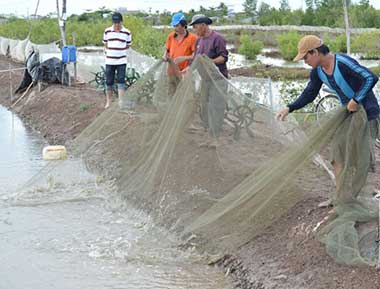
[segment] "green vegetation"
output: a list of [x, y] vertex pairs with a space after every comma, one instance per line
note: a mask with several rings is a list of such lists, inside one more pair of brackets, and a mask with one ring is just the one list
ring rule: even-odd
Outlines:
[[[301, 9], [291, 10], [289, 4], [289, 0], [281, 0], [279, 9], [272, 7], [264, 1], [258, 6], [258, 0], [245, 0], [243, 5], [247, 18], [254, 14], [253, 23], [261, 25], [305, 25], [316, 26], [339, 27], [344, 27], [344, 20], [343, 9], [341, 0], [304, 0], [306, 7], [305, 12]], [[361, 0], [359, 1], [348, 1], [348, 6], [350, 20], [352, 27], [380, 27], [380, 10], [375, 9], [369, 2], [369, 0]]]
[[80, 112], [84, 112], [94, 107], [95, 107], [96, 104], [94, 103], [81, 103], [79, 108]]
[[[309, 79], [310, 71], [309, 69], [301, 68], [277, 67], [273, 66], [268, 66], [260, 63], [252, 65], [254, 66], [247, 68], [239, 68], [233, 69], [229, 71], [232, 76], [249, 76], [253, 77], [266, 78], [270, 77], [272, 80], [289, 81], [299, 80], [303, 80], [307, 81]], [[371, 67], [370, 70], [376, 75], [380, 75], [380, 66], [375, 67]]]
[[330, 36], [326, 34], [323, 36], [323, 40], [325, 44], [329, 47], [330, 51], [334, 52], [335, 53], [346, 53], [347, 51], [347, 45], [346, 41], [347, 39], [345, 34], [340, 35], [334, 38], [328, 37]]
[[287, 33], [279, 36], [278, 35], [277, 39], [279, 46], [280, 52], [284, 59], [291, 61], [297, 54], [297, 47], [298, 43], [302, 36], [295, 31], [291, 31]]
[[[201, 13], [213, 17], [214, 25], [227, 24], [234, 24], [283, 25], [307, 25], [337, 27], [344, 27], [342, 0], [304, 0], [306, 10], [291, 10], [288, 0], [280, 0], [280, 8], [275, 8], [264, 2], [256, 0], [243, 0], [244, 12], [230, 13], [228, 8], [222, 1], [218, 6], [208, 8], [201, 6], [197, 9], [192, 9], [184, 14], [189, 21], [193, 15]], [[124, 15], [124, 25], [133, 32], [133, 48], [142, 53], [156, 57], [161, 57], [166, 37], [169, 31], [154, 29], [151, 25], [169, 25], [172, 13], [166, 10], [162, 11], [137, 12], [132, 15]], [[228, 42], [233, 44], [239, 52], [247, 56], [247, 58], [254, 59], [263, 43], [266, 46], [278, 46], [284, 59], [291, 60], [296, 54], [297, 42], [304, 33], [273, 31], [229, 31], [224, 34]], [[66, 26], [68, 44], [72, 44], [72, 33], [76, 33], [76, 42], [78, 46], [92, 45], [103, 46], [102, 37], [104, 29], [111, 25], [111, 11], [103, 6], [98, 11], [69, 16]], [[357, 1], [348, 1], [351, 27], [380, 27], [380, 11], [369, 4], [369, 0], [361, 0]], [[60, 35], [55, 14], [51, 14], [37, 21], [32, 21], [31, 41], [35, 43], [47, 43], [60, 40]], [[380, 32], [369, 32], [361, 35], [352, 35], [352, 51], [363, 53], [365, 58], [380, 58], [379, 40]], [[16, 39], [25, 39], [28, 34], [30, 22], [24, 19], [0, 17], [0, 36]], [[336, 35], [329, 33], [324, 33], [322, 37], [333, 52], [346, 52], [346, 35]]]
[[246, 35], [242, 35], [240, 38], [240, 42], [241, 44], [238, 50], [239, 53], [244, 55], [249, 59], [256, 59], [256, 57], [262, 50], [264, 46], [262, 42], [257, 40], [254, 41], [250, 36]]
[[[124, 17], [124, 26], [131, 30], [133, 37], [133, 48], [144, 54], [159, 57], [163, 54], [164, 45], [167, 33], [166, 31], [160, 31], [153, 28], [150, 22], [144, 21], [144, 18], [139, 18], [132, 16]], [[105, 28], [111, 26], [111, 21], [100, 16], [96, 17], [93, 14], [91, 19], [88, 13], [86, 17], [82, 17], [74, 15], [68, 19], [66, 28], [67, 40], [68, 44], [72, 43], [72, 35], [74, 31], [76, 35], [76, 43], [78, 46], [93, 45], [102, 46], [103, 33]], [[60, 40], [60, 33], [56, 19], [47, 17], [37, 21], [32, 21], [31, 42], [44, 44]], [[29, 22], [24, 19], [11, 18], [5, 23], [0, 25], [0, 36], [16, 39], [26, 39], [29, 29]], [[85, 19], [92, 20], [90, 25]]]
[[251, 76], [261, 78], [267, 78], [269, 77], [273, 80], [279, 80], [283, 81], [288, 80], [298, 80], [302, 79], [307, 80], [310, 74], [310, 70], [303, 68], [291, 68], [271, 66], [266, 65], [258, 63], [249, 68], [239, 68], [233, 69], [229, 71], [232, 76]]
[[380, 32], [376, 31], [372, 32], [368, 32], [358, 35], [354, 36], [352, 40], [352, 51], [355, 52], [364, 52], [364, 57], [368, 59], [379, 59], [380, 57]]

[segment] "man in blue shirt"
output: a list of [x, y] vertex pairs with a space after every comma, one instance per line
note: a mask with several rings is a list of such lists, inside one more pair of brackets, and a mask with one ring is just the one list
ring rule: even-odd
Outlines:
[[[298, 53], [293, 61], [298, 61], [302, 59], [313, 68], [310, 74], [310, 80], [303, 92], [297, 99], [278, 112], [277, 117], [280, 120], [284, 120], [287, 115], [293, 111], [301, 108], [312, 102], [317, 96], [323, 83], [337, 95], [342, 105], [347, 106], [347, 110], [351, 112], [357, 111], [358, 105], [362, 104], [366, 112], [372, 137], [374, 142], [379, 133], [379, 105], [372, 89], [379, 79], [368, 69], [362, 66], [355, 60], [344, 54], [331, 54], [328, 48], [321, 39], [313, 35], [307, 35], [301, 39], [298, 45]], [[337, 160], [333, 160], [334, 173], [337, 178], [342, 169], [342, 164], [338, 163]], [[373, 172], [375, 168], [375, 160], [374, 149], [371, 150], [371, 168]]]

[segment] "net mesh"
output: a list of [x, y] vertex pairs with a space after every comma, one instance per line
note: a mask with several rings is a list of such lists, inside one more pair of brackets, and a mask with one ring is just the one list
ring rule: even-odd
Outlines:
[[2, 37], [1, 40], [0, 47], [0, 51], [1, 55], [7, 56], [6, 55], [8, 54], [9, 46], [10, 39]]
[[[190, 240], [201, 250], [226, 253], [236, 249], [259, 234], [296, 204], [303, 196], [304, 191], [297, 185], [297, 180], [302, 177], [305, 170], [312, 170], [308, 164], [312, 159], [326, 166], [318, 152], [331, 145], [335, 160], [342, 162], [343, 169], [337, 180], [339, 189], [334, 199], [338, 216], [321, 231], [321, 240], [326, 244], [327, 252], [340, 263], [360, 265], [373, 265], [376, 260], [362, 256], [360, 246], [362, 238], [355, 224], [372, 220], [378, 212], [370, 194], [362, 192], [366, 181], [369, 163], [369, 129], [365, 111], [361, 108], [357, 113], [350, 114], [343, 108], [326, 116], [303, 131], [292, 122], [281, 123], [276, 121], [271, 107], [273, 103], [270, 92], [265, 90], [265, 84], [258, 82], [256, 89], [268, 94], [260, 102], [257, 97], [242, 92], [232, 82], [222, 76], [210, 59], [198, 55], [185, 76], [167, 74], [174, 64], [160, 61], [153, 65], [126, 93], [125, 100], [138, 102], [136, 111], [132, 112], [119, 109], [116, 103], [103, 113], [77, 137], [72, 146], [75, 154], [82, 157], [90, 169], [115, 178], [122, 194], [136, 205], [145, 208], [150, 208], [178, 231], [182, 231], [185, 239]], [[247, 144], [253, 152], [252, 163], [236, 177], [232, 172], [241, 165], [233, 156], [234, 150], [240, 149], [238, 143]], [[254, 146], [262, 143], [260, 150]], [[197, 145], [207, 145], [207, 150]], [[174, 210], [181, 213], [173, 215]]]

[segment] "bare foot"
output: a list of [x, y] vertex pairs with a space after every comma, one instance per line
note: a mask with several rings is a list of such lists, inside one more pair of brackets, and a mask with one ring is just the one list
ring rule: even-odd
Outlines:
[[105, 106], [105, 108], [106, 110], [109, 106], [110, 105], [108, 101]]

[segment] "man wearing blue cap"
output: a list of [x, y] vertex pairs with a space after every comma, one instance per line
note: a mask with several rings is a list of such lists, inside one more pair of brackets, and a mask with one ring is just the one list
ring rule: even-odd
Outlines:
[[195, 34], [188, 32], [187, 27], [187, 22], [183, 13], [177, 13], [173, 15], [170, 25], [174, 27], [174, 31], [169, 34], [166, 41], [166, 50], [164, 54], [163, 58], [166, 62], [169, 58], [172, 60], [174, 65], [178, 66], [178, 69], [169, 65], [168, 69], [169, 83], [169, 95], [173, 95], [175, 92], [179, 77], [178, 72], [182, 72], [186, 70], [189, 65], [195, 51], [195, 45], [197, 38]]
[[132, 37], [131, 32], [122, 25], [123, 18], [120, 13], [117, 12], [112, 15], [112, 21], [113, 25], [110, 27], [105, 29], [103, 37], [103, 42], [105, 46], [106, 56], [106, 85], [107, 83], [106, 98], [107, 98], [105, 108], [109, 107], [112, 96], [112, 90], [115, 78], [115, 72], [117, 72], [117, 79], [119, 102], [121, 101], [124, 95], [125, 91], [125, 75], [126, 69], [127, 57], [126, 53], [132, 42]]

